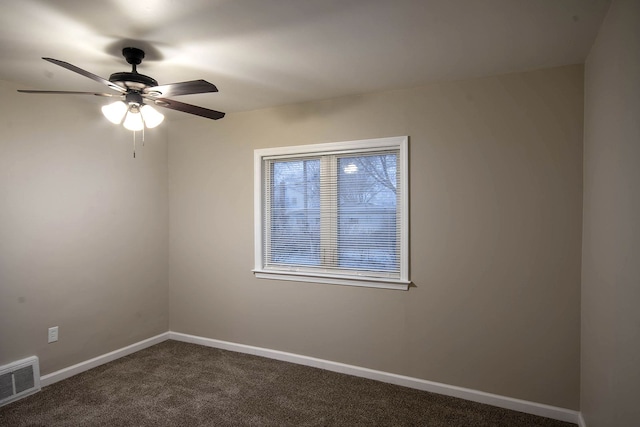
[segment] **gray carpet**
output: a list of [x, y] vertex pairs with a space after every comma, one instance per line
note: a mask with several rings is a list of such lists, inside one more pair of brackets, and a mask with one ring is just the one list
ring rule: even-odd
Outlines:
[[259, 357], [174, 341], [167, 341], [44, 388], [41, 392], [0, 408], [0, 426], [296, 426], [461, 426], [567, 427], [571, 424], [463, 400], [332, 372]]

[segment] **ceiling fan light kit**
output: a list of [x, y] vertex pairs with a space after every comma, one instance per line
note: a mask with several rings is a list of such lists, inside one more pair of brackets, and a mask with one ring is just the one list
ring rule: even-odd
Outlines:
[[42, 58], [45, 60], [98, 82], [119, 93], [118, 94], [89, 92], [27, 90], [17, 90], [22, 93], [91, 95], [106, 97], [117, 97], [121, 99], [102, 107], [103, 114], [110, 122], [120, 125], [134, 132], [158, 126], [164, 119], [164, 115], [159, 112], [145, 101], [161, 107], [216, 120], [224, 117], [225, 113], [168, 99], [162, 97], [214, 92], [218, 91], [216, 86], [204, 80], [197, 80], [163, 85], [159, 85], [155, 79], [137, 72], [137, 67], [142, 61], [145, 55], [143, 50], [132, 47], [123, 48], [122, 53], [126, 60], [132, 67], [132, 72], [119, 72], [111, 74], [108, 80], [84, 70], [69, 63], [51, 58]]
[[137, 93], [130, 93], [125, 96], [125, 101], [117, 101], [102, 107], [102, 111], [105, 117], [111, 122], [115, 124], [122, 124], [127, 130], [136, 131], [142, 130], [146, 125], [146, 128], [153, 128], [159, 125], [164, 119], [165, 116], [149, 105], [142, 102], [142, 97]]

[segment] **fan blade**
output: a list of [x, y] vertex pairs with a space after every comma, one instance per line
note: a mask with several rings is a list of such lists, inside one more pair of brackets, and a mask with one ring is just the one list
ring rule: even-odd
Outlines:
[[166, 108], [187, 113], [196, 115], [215, 120], [223, 118], [225, 115], [225, 113], [189, 104], [183, 103], [173, 100], [163, 98], [155, 100], [156, 105]]
[[23, 93], [46, 94], [61, 94], [84, 95], [92, 95], [106, 97], [108, 97], [121, 96], [107, 93], [85, 92], [71, 91], [56, 91], [34, 90], [17, 90], [18, 92]]
[[50, 58], [43, 57], [42, 59], [72, 71], [89, 78], [93, 80], [103, 84], [114, 90], [122, 92], [126, 92], [126, 89], [123, 88], [103, 78], [66, 62]]
[[[217, 92], [218, 90], [215, 85], [204, 80], [198, 80], [175, 83], [146, 88], [143, 92], [149, 96], [161, 96], [165, 97], [212, 92]], [[156, 95], [155, 94], [159, 92], [160, 94]]]

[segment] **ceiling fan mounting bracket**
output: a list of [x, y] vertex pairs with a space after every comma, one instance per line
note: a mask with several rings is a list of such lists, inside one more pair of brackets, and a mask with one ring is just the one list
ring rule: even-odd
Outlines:
[[125, 58], [128, 63], [135, 66], [140, 64], [145, 56], [145, 52], [143, 50], [132, 47], [125, 47], [122, 52], [122, 54]]

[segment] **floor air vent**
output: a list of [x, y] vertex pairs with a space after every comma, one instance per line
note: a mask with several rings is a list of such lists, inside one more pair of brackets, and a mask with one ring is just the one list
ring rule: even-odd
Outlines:
[[28, 358], [20, 360], [4, 366], [0, 367], [0, 406], [1, 406], [41, 390], [40, 382], [39, 363], [36, 355]]

